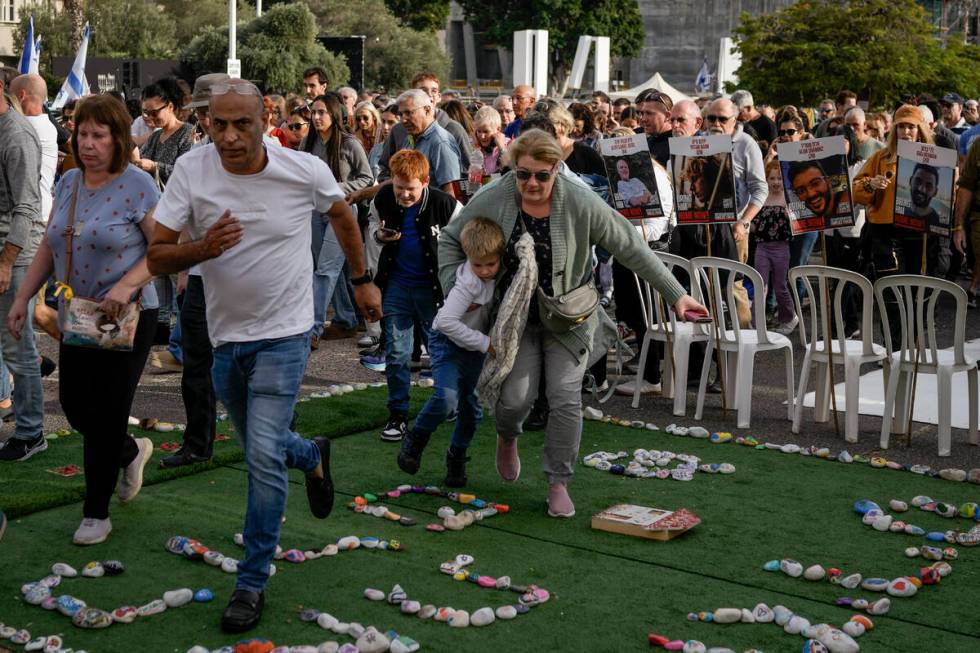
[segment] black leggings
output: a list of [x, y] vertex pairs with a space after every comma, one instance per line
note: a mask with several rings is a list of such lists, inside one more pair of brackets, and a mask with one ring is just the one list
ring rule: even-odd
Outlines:
[[139, 449], [128, 431], [128, 420], [135, 392], [157, 328], [158, 309], [148, 309], [140, 312], [132, 352], [120, 352], [61, 344], [59, 351], [59, 401], [71, 426], [83, 435], [86, 490], [83, 512], [84, 518], [107, 519], [110, 499], [115, 489], [120, 471], [136, 458]]

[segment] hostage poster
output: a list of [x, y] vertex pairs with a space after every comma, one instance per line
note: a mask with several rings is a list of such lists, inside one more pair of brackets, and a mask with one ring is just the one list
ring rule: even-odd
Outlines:
[[732, 140], [730, 135], [704, 135], [669, 139], [677, 221], [679, 225], [722, 223], [730, 223], [736, 220], [736, 201], [732, 155]]
[[793, 235], [836, 228], [854, 226], [854, 216], [846, 158], [844, 137], [840, 136], [776, 144], [781, 169], [787, 204], [787, 210]]
[[664, 215], [648, 144], [644, 133], [628, 136], [600, 139], [600, 153], [603, 159], [609, 182], [610, 198], [613, 207], [636, 226], [642, 226], [645, 219], [658, 218]]
[[899, 141], [897, 155], [894, 225], [902, 228], [949, 237], [952, 223], [954, 171], [957, 164], [957, 154], [955, 150], [917, 142]]

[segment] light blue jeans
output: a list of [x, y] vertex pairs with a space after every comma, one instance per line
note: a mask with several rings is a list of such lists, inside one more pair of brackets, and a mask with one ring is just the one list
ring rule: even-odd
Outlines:
[[269, 578], [268, 570], [277, 546], [288, 493], [288, 468], [310, 472], [320, 463], [319, 450], [313, 441], [304, 439], [288, 429], [309, 355], [310, 333], [305, 333], [284, 338], [225, 344], [215, 348], [212, 375], [216, 394], [227, 409], [245, 453], [248, 476], [247, 504], [244, 528], [245, 554], [238, 568], [237, 588], [258, 592], [263, 590]]
[[[335, 296], [335, 290], [342, 275], [346, 257], [329, 222], [319, 212], [313, 212], [311, 219], [312, 233], [312, 248], [315, 265], [313, 280], [314, 310], [314, 326], [313, 333], [319, 335], [323, 328], [326, 316], [327, 306]], [[351, 328], [357, 324], [352, 304], [348, 301], [334, 301], [335, 317], [333, 321]]]
[[[14, 438], [32, 440], [42, 433], [43, 421], [43, 391], [40, 372], [39, 356], [33, 329], [28, 322], [19, 340], [15, 339], [6, 328], [0, 328], [0, 349], [2, 349], [2, 361], [14, 376], [14, 386], [12, 396], [16, 419]], [[28, 266], [13, 266], [10, 285], [7, 291], [0, 296], [0, 324], [5, 325], [18, 289], [23, 282]], [[28, 304], [27, 315], [32, 317], [36, 300], [32, 297]]]

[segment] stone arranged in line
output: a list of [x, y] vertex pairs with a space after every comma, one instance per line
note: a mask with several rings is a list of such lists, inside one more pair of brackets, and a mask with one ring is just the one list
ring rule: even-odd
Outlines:
[[[692, 454], [676, 453], [667, 451], [641, 449], [634, 450], [632, 460], [625, 465], [614, 461], [626, 459], [629, 455], [624, 451], [615, 452], [597, 451], [583, 457], [583, 465], [594, 469], [628, 477], [670, 479], [686, 481], [693, 480], [694, 474], [698, 472], [727, 475], [735, 473], [735, 466], [729, 463], [720, 463], [701, 464], [700, 458]], [[669, 467], [676, 463], [674, 468]]]
[[356, 513], [382, 518], [408, 526], [416, 525], [416, 519], [397, 513], [379, 502], [384, 498], [397, 499], [404, 495], [422, 495], [438, 497], [462, 504], [466, 507], [458, 513], [451, 507], [447, 506], [440, 507], [437, 513], [442, 520], [442, 524], [427, 524], [426, 529], [432, 532], [443, 532], [447, 530], [461, 530], [484, 519], [509, 512], [510, 506], [479, 498], [475, 494], [445, 491], [434, 485], [427, 486], [403, 484], [392, 490], [381, 492], [360, 494], [347, 507]]
[[[895, 518], [870, 499], [859, 499], [854, 503], [853, 510], [860, 515], [863, 523], [881, 532], [890, 532], [923, 537], [932, 542], [954, 544], [970, 547], [980, 545], [980, 523], [974, 523], [968, 531], [958, 531], [952, 530], [927, 532], [923, 528]], [[934, 512], [951, 519], [959, 513], [958, 509], [951, 504], [936, 502], [925, 496], [913, 498], [912, 505], [928, 512]], [[974, 504], [964, 504], [968, 515]], [[894, 500], [890, 502], [902, 507], [905, 503]], [[974, 517], [969, 517], [970, 521], [974, 522]]]

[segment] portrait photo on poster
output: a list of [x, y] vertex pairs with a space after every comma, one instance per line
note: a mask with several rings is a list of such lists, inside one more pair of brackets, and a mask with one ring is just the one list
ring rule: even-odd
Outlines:
[[896, 227], [948, 237], [951, 233], [955, 169], [958, 153], [954, 150], [918, 142], [898, 141], [894, 222]]
[[661, 217], [664, 213], [647, 140], [643, 134], [601, 139], [599, 150], [603, 160], [609, 182], [610, 198], [613, 207], [630, 220], [638, 220]]
[[780, 143], [777, 148], [791, 228], [794, 235], [827, 229], [853, 226], [854, 219], [850, 185], [843, 137], [836, 136], [826, 138]]
[[734, 222], [736, 218], [736, 203], [733, 165], [731, 157], [732, 141], [729, 135], [708, 135], [669, 139], [671, 158], [671, 168], [678, 224], [706, 224], [718, 222]]

